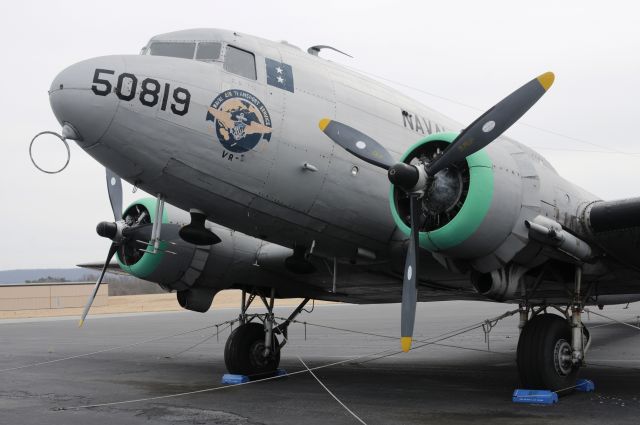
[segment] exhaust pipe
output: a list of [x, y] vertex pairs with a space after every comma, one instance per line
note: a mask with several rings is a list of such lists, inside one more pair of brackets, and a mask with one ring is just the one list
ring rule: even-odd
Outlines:
[[529, 237], [531, 239], [556, 248], [561, 251], [581, 261], [586, 261], [591, 258], [592, 254], [591, 248], [587, 243], [564, 230], [559, 223], [544, 216], [539, 215], [533, 221], [525, 220], [525, 225], [529, 230]]

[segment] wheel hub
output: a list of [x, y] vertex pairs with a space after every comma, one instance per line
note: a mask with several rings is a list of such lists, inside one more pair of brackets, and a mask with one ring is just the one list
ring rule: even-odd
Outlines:
[[572, 370], [573, 366], [572, 359], [572, 351], [570, 343], [563, 339], [561, 339], [556, 342], [554, 349], [554, 364], [556, 372], [561, 376], [566, 376], [570, 374]]
[[250, 351], [250, 360], [253, 365], [259, 368], [267, 366], [272, 358], [272, 354], [264, 354], [267, 353], [266, 347], [263, 341], [257, 341], [252, 344]]

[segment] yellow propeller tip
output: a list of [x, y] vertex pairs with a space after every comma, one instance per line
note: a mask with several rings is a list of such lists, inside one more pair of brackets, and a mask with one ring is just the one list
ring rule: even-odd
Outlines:
[[544, 89], [546, 91], [550, 88], [553, 83], [555, 79], [555, 76], [553, 72], [547, 72], [536, 78]]
[[80, 320], [78, 324], [78, 327], [82, 327], [84, 322], [84, 320]]
[[401, 337], [401, 341], [402, 351], [404, 352], [408, 352], [411, 348], [412, 341], [412, 337]]
[[319, 125], [320, 128], [323, 132], [329, 124], [331, 120], [327, 118], [324, 118], [320, 120]]

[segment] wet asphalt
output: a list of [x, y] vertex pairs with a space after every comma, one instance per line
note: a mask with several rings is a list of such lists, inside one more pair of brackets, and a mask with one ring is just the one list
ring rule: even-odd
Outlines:
[[[237, 317], [236, 309], [213, 310], [205, 314], [182, 312], [91, 317], [80, 330], [76, 318], [0, 321], [0, 424], [238, 424], [359, 424], [309, 373], [299, 373], [286, 378], [234, 387], [222, 386], [220, 380], [225, 371], [223, 353], [228, 328], [217, 333], [215, 327], [150, 342], [143, 341], [202, 328]], [[289, 372], [304, 370], [301, 359], [311, 367], [342, 363], [314, 371], [319, 379], [366, 424], [458, 424], [462, 423], [521, 424], [559, 423], [568, 424], [640, 424], [640, 331], [592, 315], [585, 320], [595, 339], [581, 376], [595, 381], [595, 393], [573, 393], [551, 407], [512, 404], [511, 393], [518, 385], [515, 357], [518, 336], [517, 315], [499, 322], [489, 334], [489, 352], [483, 330], [477, 329], [406, 353], [397, 353], [399, 340], [312, 326], [316, 324], [388, 336], [399, 334], [399, 304], [365, 306], [316, 306], [312, 313], [299, 316], [310, 323], [306, 328], [300, 324], [291, 325], [288, 343], [282, 354], [281, 366]], [[419, 305], [415, 338], [423, 340], [497, 316], [514, 306], [474, 302], [444, 302]], [[635, 325], [640, 315], [640, 305], [606, 307], [602, 313]], [[4, 370], [103, 350], [96, 354], [14, 370]], [[89, 408], [76, 408], [82, 406], [163, 397], [169, 397]], [[275, 312], [283, 316], [289, 313], [285, 307]], [[204, 392], [175, 396], [171, 395], [212, 389]]]

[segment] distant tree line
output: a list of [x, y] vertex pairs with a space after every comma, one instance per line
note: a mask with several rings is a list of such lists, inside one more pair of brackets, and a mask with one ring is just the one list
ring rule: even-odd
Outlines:
[[[152, 282], [147, 281], [131, 276], [107, 274], [104, 279], [104, 283], [109, 283], [109, 296], [148, 294], [156, 294], [165, 293], [166, 291], [156, 284]], [[45, 276], [34, 280], [25, 280], [25, 283], [35, 284], [44, 283], [53, 283], [74, 282], [62, 277]], [[94, 282], [98, 280], [99, 274], [87, 273], [80, 278], [79, 281], [90, 282]]]
[[68, 282], [66, 278], [60, 277], [56, 277], [48, 276], [46, 277], [42, 277], [35, 280], [25, 280], [25, 283], [44, 283], [63, 282]]
[[[165, 290], [155, 283], [144, 280], [131, 276], [108, 274], [105, 276], [104, 283], [109, 283], [109, 296], [133, 295], [146, 294], [156, 294], [165, 293]], [[82, 277], [82, 281], [96, 281], [100, 275], [96, 274], [87, 274]]]

